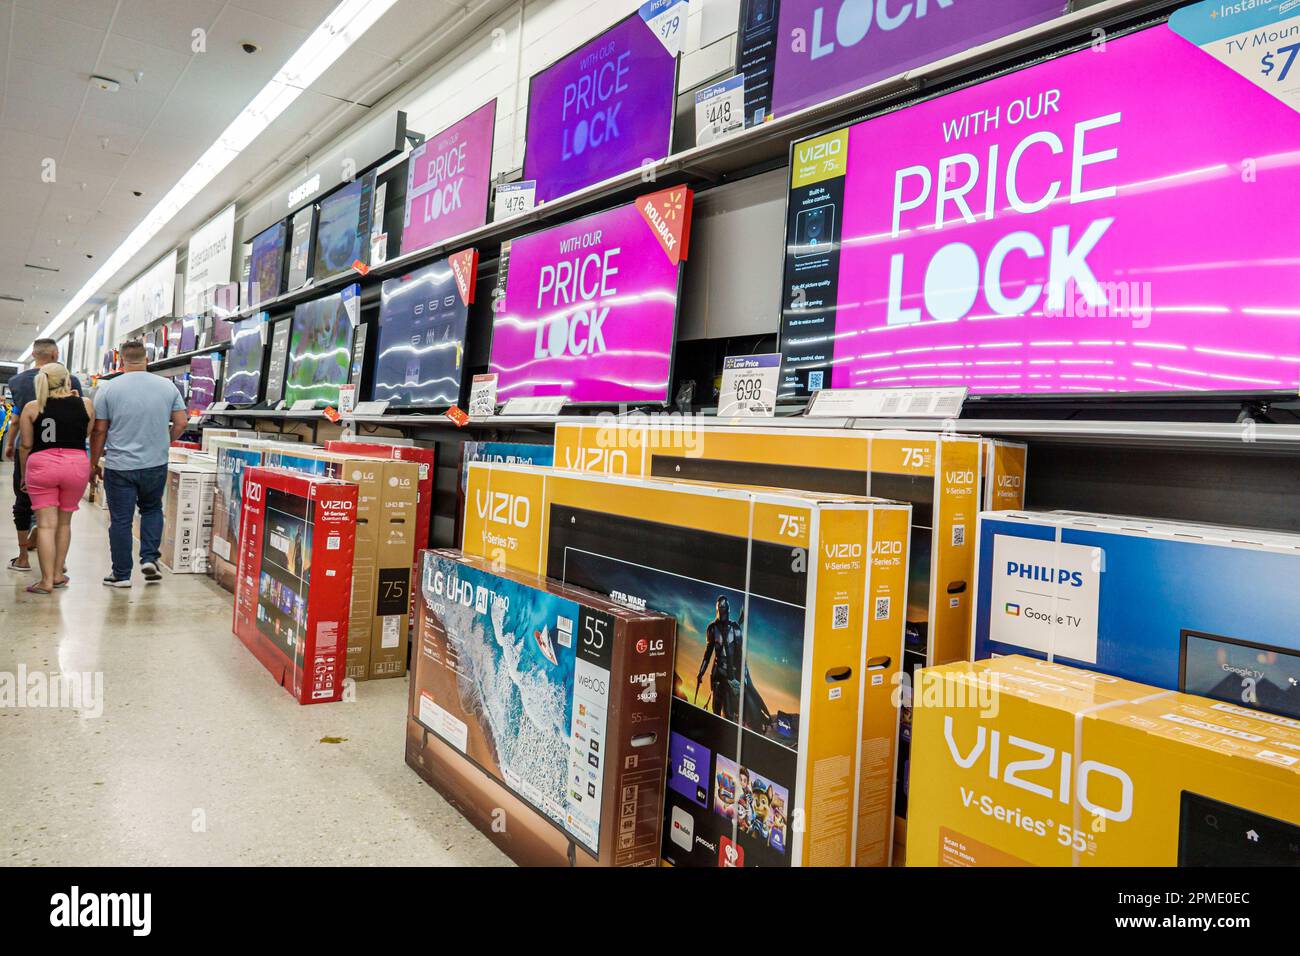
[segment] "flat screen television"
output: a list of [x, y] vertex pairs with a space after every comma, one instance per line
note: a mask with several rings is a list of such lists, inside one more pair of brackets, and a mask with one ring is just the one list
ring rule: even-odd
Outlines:
[[375, 175], [371, 172], [345, 184], [319, 201], [315, 237], [313, 277], [318, 282], [351, 269], [356, 262], [369, 264], [371, 224]]
[[267, 313], [261, 313], [246, 320], [232, 323], [230, 345], [226, 353], [222, 394], [224, 401], [233, 406], [247, 406], [257, 404], [260, 399], [262, 373], [264, 361]]
[[1173, 20], [1109, 40], [1104, 56], [1086, 48], [793, 145], [781, 316], [781, 398], [799, 399], [822, 387], [966, 386], [983, 396], [1097, 396], [1212, 393], [1297, 393], [1300, 372], [1300, 232], [1277, 228], [1276, 215], [1300, 189], [1300, 116], [1292, 106], [1179, 34], [1179, 15]]
[[523, 178], [537, 181], [536, 201], [550, 201], [665, 157], [670, 152], [677, 85], [678, 52], [667, 45], [641, 12], [634, 13], [530, 78]]
[[742, 0], [737, 48], [737, 72], [745, 76], [745, 125], [753, 125], [774, 117], [781, 117], [1060, 16], [1067, 12], [1067, 0], [962, 0], [958, 3], [863, 3], [856, 0]]
[[218, 379], [220, 372], [220, 358], [214, 355], [196, 357], [190, 362], [189, 381], [189, 391], [187, 399], [188, 412], [192, 415], [202, 415], [215, 399]]
[[249, 305], [257, 305], [279, 296], [284, 290], [283, 282], [286, 233], [285, 224], [283, 220], [255, 236], [252, 242], [248, 301]]
[[312, 400], [319, 406], [338, 403], [339, 387], [348, 383], [355, 327], [359, 318], [360, 286], [353, 283], [337, 293], [296, 306], [294, 311], [287, 372], [284, 388], [284, 400], [291, 406], [299, 401]]
[[200, 346], [200, 329], [202, 322], [201, 317], [194, 315], [188, 315], [182, 318], [179, 352], [183, 354], [193, 351]]
[[498, 275], [498, 297], [505, 305], [494, 317], [489, 371], [498, 375], [498, 398], [564, 396], [574, 405], [663, 404], [669, 399], [681, 278], [688, 249], [693, 193], [685, 186], [640, 197], [634, 202], [516, 239], [503, 248]]
[[405, 253], [432, 246], [441, 241], [486, 224], [490, 193], [497, 101], [494, 99], [412, 150], [408, 159], [406, 196], [401, 249]]
[[304, 286], [310, 276], [314, 249], [313, 245], [316, 223], [316, 206], [312, 204], [296, 212], [291, 219], [290, 242], [288, 261], [286, 291], [293, 291]]
[[444, 408], [460, 402], [469, 309], [474, 294], [477, 251], [472, 249], [382, 283], [377, 352], [371, 398], [388, 401], [393, 408], [414, 406]]

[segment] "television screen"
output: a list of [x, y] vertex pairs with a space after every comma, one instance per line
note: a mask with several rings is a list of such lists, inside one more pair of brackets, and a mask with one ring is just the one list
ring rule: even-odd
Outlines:
[[677, 50], [668, 47], [642, 13], [635, 13], [530, 79], [524, 170], [524, 179], [537, 181], [536, 201], [547, 202], [667, 156], [670, 148], [676, 98]]
[[161, 344], [167, 356], [174, 356], [180, 354], [183, 329], [182, 321], [177, 320], [156, 330], [162, 335]]
[[401, 247], [403, 253], [427, 247], [485, 224], [487, 220], [497, 103], [495, 99], [414, 149], [408, 159], [407, 191]]
[[252, 241], [250, 264], [250, 285], [248, 299], [249, 305], [256, 305], [274, 298], [283, 292], [283, 275], [285, 244], [285, 225], [282, 220], [256, 236]]
[[188, 410], [190, 415], [201, 415], [215, 399], [217, 379], [220, 372], [220, 359], [215, 356], [201, 356], [193, 359], [190, 364], [189, 379]]
[[286, 291], [292, 291], [302, 287], [310, 276], [312, 261], [312, 243], [316, 222], [316, 208], [314, 204], [306, 207], [294, 214], [291, 220], [291, 232]]
[[352, 268], [355, 262], [369, 263], [371, 223], [374, 185], [374, 173], [368, 173], [334, 191], [320, 201], [315, 238], [315, 250], [313, 276], [317, 282]]
[[225, 374], [222, 392], [223, 399], [230, 405], [253, 405], [259, 401], [264, 352], [264, 338], [266, 326], [266, 312], [232, 324], [230, 346], [226, 353]]
[[306, 627], [312, 551], [312, 525], [309, 513], [311, 505], [308, 499], [275, 489], [267, 489], [261, 570], [258, 583], [257, 628], [285, 654], [291, 656], [299, 650], [298, 640], [303, 636]]
[[638, 198], [635, 202], [513, 240], [502, 253], [498, 276], [498, 296], [503, 296], [504, 307], [494, 318], [489, 372], [497, 374], [500, 401], [521, 397], [565, 396], [574, 404], [666, 403], [669, 393], [681, 272], [688, 248], [693, 193], [685, 186]]
[[182, 354], [193, 351], [199, 347], [199, 335], [201, 320], [198, 316], [187, 315], [182, 320], [179, 350]]
[[359, 316], [360, 286], [353, 284], [334, 294], [296, 306], [293, 317], [287, 376], [285, 381], [284, 398], [291, 406], [298, 401], [312, 400], [319, 404], [337, 404], [340, 386], [348, 383], [353, 341], [353, 332]]
[[1178, 15], [1168, 23], [1110, 40], [1104, 55], [1084, 49], [797, 144], [793, 144], [781, 329], [783, 398], [801, 397], [821, 387], [963, 386], [987, 395], [1297, 391], [1300, 371], [1300, 232], [1276, 229], [1276, 214], [1300, 188], [1300, 116], [1291, 105], [1176, 32]]
[[747, 126], [800, 110], [1063, 15], [1067, 10], [1067, 0], [964, 0], [960, 3], [897, 3], [895, 9], [855, 0], [743, 0], [740, 10], [737, 71], [745, 76], [745, 117]]
[[448, 407], [460, 401], [468, 313], [474, 294], [477, 251], [472, 249], [431, 264], [402, 277], [387, 280], [382, 284], [377, 353], [372, 399], [388, 401], [392, 406], [425, 406]]

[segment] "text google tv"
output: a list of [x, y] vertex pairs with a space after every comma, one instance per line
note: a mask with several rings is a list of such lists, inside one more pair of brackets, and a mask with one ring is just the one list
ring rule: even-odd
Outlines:
[[822, 387], [966, 386], [979, 395], [1047, 395], [1294, 392], [1300, 381], [1300, 274], [1291, 266], [1300, 240], [1276, 227], [1276, 212], [1299, 187], [1300, 115], [1271, 87], [1262, 87], [1183, 36], [1174, 20], [1107, 41], [1104, 51], [1087, 48], [793, 145], [782, 319], [782, 398], [796, 398]]

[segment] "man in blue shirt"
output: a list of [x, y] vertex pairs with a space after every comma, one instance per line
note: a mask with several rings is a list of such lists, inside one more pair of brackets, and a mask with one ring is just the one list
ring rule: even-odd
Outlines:
[[[35, 522], [30, 499], [23, 489], [21, 466], [16, 454], [19, 430], [14, 424], [9, 430], [4, 453], [5, 457], [14, 462], [14, 493], [13, 515], [18, 541], [18, 556], [9, 562], [9, 569], [22, 572], [30, 570], [29, 550], [35, 546]], [[10, 380], [9, 385], [13, 400], [13, 413], [16, 420], [28, 402], [35, 401], [35, 381], [41, 367], [59, 359], [57, 341], [44, 338], [34, 341], [32, 351], [34, 367], [18, 374]], [[83, 395], [81, 384], [74, 375], [70, 381], [74, 394]]]
[[137, 506], [140, 513], [140, 564], [146, 583], [155, 583], [163, 579], [158, 566], [163, 529], [162, 509], [170, 444], [184, 432], [189, 420], [179, 392], [169, 380], [148, 373], [145, 347], [140, 341], [125, 343], [120, 350], [124, 371], [120, 377], [101, 383], [94, 397], [96, 419], [91, 438], [91, 473], [101, 473], [110, 519], [109, 533], [113, 570], [103, 583], [109, 587], [130, 588], [132, 568], [132, 526]]

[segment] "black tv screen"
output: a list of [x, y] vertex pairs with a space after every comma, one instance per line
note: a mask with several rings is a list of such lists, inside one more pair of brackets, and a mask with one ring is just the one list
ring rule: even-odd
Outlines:
[[298, 401], [313, 400], [317, 405], [338, 403], [340, 385], [348, 384], [352, 354], [354, 331], [359, 317], [360, 287], [353, 283], [337, 293], [296, 306], [293, 317], [287, 377], [285, 383], [284, 398], [291, 406]]
[[473, 297], [476, 250], [467, 251], [382, 283], [378, 341], [372, 399], [388, 401], [391, 406], [422, 406], [449, 407], [460, 402], [468, 313]]
[[282, 220], [253, 238], [250, 262], [249, 304], [256, 305], [274, 298], [283, 292], [283, 274], [285, 247], [285, 223]]
[[263, 361], [265, 352], [264, 339], [267, 317], [265, 312], [255, 316], [239, 322], [232, 323], [230, 345], [226, 355], [226, 367], [222, 393], [225, 401], [231, 405], [254, 405], [260, 398]]
[[315, 248], [313, 275], [317, 281], [339, 274], [353, 267], [356, 262], [369, 264], [371, 219], [374, 187], [374, 173], [369, 173], [341, 187], [321, 200], [315, 232]]

